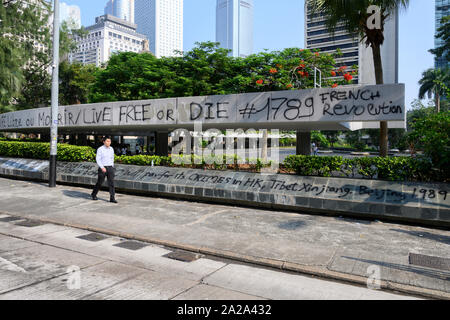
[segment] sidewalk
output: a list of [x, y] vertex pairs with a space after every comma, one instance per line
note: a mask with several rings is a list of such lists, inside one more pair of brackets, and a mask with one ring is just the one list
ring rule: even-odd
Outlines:
[[[109, 193], [100, 192], [98, 201], [89, 200], [91, 190], [59, 185], [51, 190], [46, 184], [0, 178], [0, 213], [65, 225], [202, 253], [242, 261], [353, 283], [366, 286], [368, 277], [373, 277], [379, 272], [382, 288], [426, 297], [450, 299], [450, 272], [447, 260], [432, 257], [450, 258], [450, 231], [371, 221], [366, 221], [265, 210], [118, 194], [119, 204], [109, 204]], [[425, 255], [416, 257], [414, 264], [410, 264], [409, 253]]]

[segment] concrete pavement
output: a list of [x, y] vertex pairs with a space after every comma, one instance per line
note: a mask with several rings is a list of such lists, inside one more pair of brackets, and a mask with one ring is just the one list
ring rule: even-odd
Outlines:
[[204, 257], [189, 262], [170, 259], [167, 255], [174, 252], [170, 248], [143, 243], [136, 243], [143, 246], [138, 249], [124, 247], [128, 240], [118, 237], [101, 235], [88, 239], [83, 237], [90, 234], [89, 231], [68, 227], [49, 224], [35, 225], [31, 227], [25, 226], [24, 220], [4, 221], [12, 217], [0, 214], [0, 300], [126, 300], [255, 300], [279, 299], [292, 300], [329, 299], [402, 300], [415, 298], [365, 288], [266, 269], [255, 266], [238, 264]]
[[[183, 249], [199, 253], [251, 263], [366, 286], [368, 280], [381, 279], [380, 288], [427, 297], [448, 299], [450, 295], [450, 270], [446, 269], [446, 258], [450, 258], [450, 231], [395, 224], [273, 211], [118, 194], [119, 205], [108, 203], [109, 194], [101, 192], [97, 203], [88, 199], [92, 190], [60, 185], [50, 190], [46, 184], [5, 179], [0, 178], [0, 212], [7, 215], [34, 219], [62, 225], [100, 232], [118, 237], [136, 239], [167, 247]], [[226, 290], [235, 290], [237, 285], [230, 281], [218, 271], [212, 278]], [[426, 261], [437, 259], [443, 263], [432, 265], [410, 263], [410, 253], [421, 254]], [[256, 297], [271, 287], [249, 288], [245, 293]], [[0, 233], [10, 232], [10, 227], [6, 230], [4, 225], [0, 224]], [[17, 226], [15, 236], [20, 237], [23, 231]], [[236, 274], [233, 266], [224, 269]], [[249, 273], [244, 267], [238, 274]], [[289, 284], [290, 279], [284, 279], [281, 283]], [[284, 298], [282, 292], [274, 298]], [[201, 285], [209, 285], [208, 278]], [[298, 291], [296, 297], [302, 297]], [[202, 292], [202, 287], [195, 290]]]

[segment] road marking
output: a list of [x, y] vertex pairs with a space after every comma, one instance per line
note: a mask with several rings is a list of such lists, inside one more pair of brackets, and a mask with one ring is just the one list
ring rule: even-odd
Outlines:
[[27, 273], [27, 271], [19, 266], [1, 257], [0, 258], [0, 269], [5, 269], [10, 271], [17, 272]]

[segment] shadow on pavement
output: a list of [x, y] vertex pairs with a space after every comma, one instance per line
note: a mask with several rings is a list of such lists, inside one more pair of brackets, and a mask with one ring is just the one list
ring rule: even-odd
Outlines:
[[63, 193], [66, 196], [73, 198], [91, 199], [90, 193], [88, 191], [88, 193], [76, 191], [68, 190], [64, 190]]
[[403, 233], [418, 237], [436, 241], [446, 244], [450, 245], [450, 236], [448, 236], [426, 232], [412, 231], [397, 229], [391, 229], [389, 230]]
[[287, 221], [279, 224], [278, 226], [280, 229], [289, 230], [296, 230], [306, 226], [306, 224], [304, 221], [292, 220], [291, 221]]
[[415, 267], [411, 266], [385, 262], [380, 261], [357, 258], [352, 257], [342, 256], [342, 258], [359, 261], [373, 265], [378, 265], [384, 267], [410, 272], [425, 276], [432, 278], [444, 280], [449, 281], [450, 279], [450, 272], [429, 269], [427, 268]]

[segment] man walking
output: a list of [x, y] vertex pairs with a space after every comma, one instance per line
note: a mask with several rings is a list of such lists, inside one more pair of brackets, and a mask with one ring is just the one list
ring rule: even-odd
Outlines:
[[111, 138], [108, 136], [102, 138], [103, 144], [104, 145], [97, 149], [96, 161], [99, 167], [98, 172], [98, 180], [91, 195], [93, 200], [98, 200], [97, 194], [103, 183], [106, 177], [108, 181], [109, 190], [110, 196], [110, 202], [117, 203], [115, 199], [115, 195], [114, 178], [115, 174], [114, 161], [114, 150], [111, 146]]

